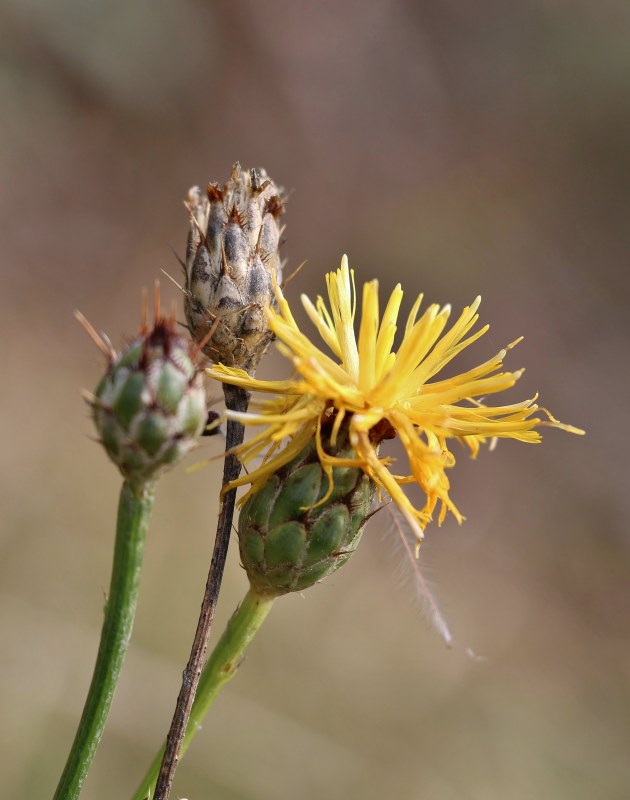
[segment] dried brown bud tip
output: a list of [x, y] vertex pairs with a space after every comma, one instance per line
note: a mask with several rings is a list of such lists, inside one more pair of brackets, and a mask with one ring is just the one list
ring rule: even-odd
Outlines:
[[191, 188], [186, 204], [192, 218], [186, 256], [185, 314], [191, 334], [197, 343], [206, 340], [203, 346], [204, 353], [213, 361], [243, 368], [252, 374], [273, 338], [265, 317], [265, 309], [274, 302], [272, 273], [280, 283], [282, 276], [282, 263], [278, 253], [280, 237], [278, 218], [283, 210], [283, 202], [278, 189], [263, 169], [242, 171], [238, 162], [233, 167], [231, 179], [221, 187], [218, 183], [210, 183], [205, 194], [197, 187]]

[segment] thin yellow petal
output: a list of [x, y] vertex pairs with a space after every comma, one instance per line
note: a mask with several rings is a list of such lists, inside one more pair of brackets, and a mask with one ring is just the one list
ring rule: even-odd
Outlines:
[[359, 375], [358, 384], [361, 391], [365, 393], [369, 392], [374, 385], [376, 370], [376, 350], [379, 322], [378, 281], [370, 281], [364, 285], [362, 316], [358, 342], [359, 364]]
[[338, 358], [342, 360], [342, 354], [336, 332], [333, 327], [329, 322], [327, 311], [323, 305], [323, 299], [319, 298], [318, 306], [320, 302], [322, 307], [316, 308], [306, 295], [302, 295], [301, 300], [304, 308], [311, 321], [316, 327], [320, 335], [329, 347]]
[[389, 470], [382, 464], [369, 441], [367, 434], [359, 434], [358, 452], [365, 461], [367, 470], [375, 482], [387, 492], [395, 503], [409, 525], [419, 544], [424, 537], [424, 532], [419, 522], [419, 513], [415, 510]]
[[378, 333], [376, 347], [376, 354], [375, 377], [376, 381], [381, 381], [393, 366], [395, 359], [395, 354], [391, 353], [397, 329], [397, 321], [403, 293], [399, 283], [394, 289], [390, 297], [383, 316]]

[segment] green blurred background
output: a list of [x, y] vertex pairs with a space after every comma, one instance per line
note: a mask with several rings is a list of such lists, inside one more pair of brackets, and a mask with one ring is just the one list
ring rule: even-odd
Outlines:
[[[179, 274], [169, 243], [183, 251], [188, 222], [181, 202], [191, 184], [228, 179], [231, 164], [263, 165], [290, 194], [285, 251], [289, 270], [308, 258], [288, 297], [323, 290], [323, 274], [347, 251], [362, 280], [379, 276], [383, 294], [402, 281], [408, 309], [417, 292], [458, 309], [481, 292], [483, 319], [493, 326], [470, 356], [480, 362], [522, 333], [526, 336], [507, 364], [529, 367], [511, 399], [541, 391], [542, 400], [560, 419], [588, 429], [585, 439], [549, 430], [541, 447], [507, 442], [472, 463], [463, 452], [452, 475], [453, 497], [469, 521], [430, 528], [422, 561], [454, 633], [455, 648], [447, 651], [416, 602], [413, 581], [400, 579], [403, 556], [384, 518], [377, 518], [349, 566], [310, 592], [280, 600], [235, 680], [221, 696], [176, 777], [175, 796], [196, 799], [466, 800], [628, 798], [630, 794], [629, 500], [627, 454], [630, 123], [630, 5], [624, 0], [558, 0], [306, 3], [4, 0], [0, 13], [2, 295], [2, 506], [0, 620], [2, 796], [19, 800], [51, 797], [68, 750], [91, 674], [109, 576], [119, 478], [96, 444], [79, 388], [93, 388], [102, 366], [99, 354], [71, 316], [76, 307], [117, 343], [137, 327], [140, 291], [164, 270]], [[162, 480], [148, 544], [136, 628], [110, 722], [82, 796], [87, 800], [128, 797], [166, 731], [191, 641], [211, 550], [219, 482], [218, 465], [190, 475], [180, 469]], [[217, 622], [220, 629], [247, 586], [232, 547]], [[265, 361], [264, 374], [286, 374], [286, 364], [275, 354]], [[215, 454], [222, 444], [211, 438], [202, 453]]]

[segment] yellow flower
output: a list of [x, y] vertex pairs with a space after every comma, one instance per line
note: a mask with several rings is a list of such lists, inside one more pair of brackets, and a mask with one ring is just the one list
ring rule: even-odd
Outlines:
[[[358, 338], [355, 333], [356, 299], [354, 275], [344, 255], [339, 269], [326, 275], [330, 309], [320, 295], [315, 305], [305, 296], [301, 297], [305, 310], [333, 357], [322, 351], [298, 327], [280, 287], [275, 286], [279, 312], [268, 309], [269, 326], [277, 336], [279, 350], [291, 360], [297, 376], [287, 381], [265, 381], [251, 378], [246, 372], [219, 364], [207, 372], [216, 379], [254, 391], [277, 394], [277, 398], [258, 404], [256, 412], [227, 414], [246, 425], [264, 425], [263, 430], [237, 450], [244, 463], [263, 453], [263, 465], [234, 482], [232, 486], [251, 483], [253, 492], [315, 438], [320, 460], [332, 490], [332, 467], [352, 466], [362, 469], [379, 487], [391, 496], [419, 541], [439, 502], [439, 524], [450, 510], [461, 523], [463, 518], [449, 496], [450, 485], [445, 471], [456, 463], [449, 446], [451, 440], [460, 440], [475, 458], [481, 445], [499, 436], [536, 444], [542, 438], [537, 428], [551, 426], [582, 435], [583, 431], [561, 423], [536, 404], [536, 397], [511, 405], [489, 406], [479, 399], [513, 387], [523, 371], [500, 372], [506, 354], [520, 339], [475, 368], [450, 378], [435, 378], [451, 360], [488, 330], [488, 325], [470, 333], [478, 319], [479, 297], [463, 311], [448, 331], [444, 332], [452, 309], [431, 304], [418, 319], [422, 296], [418, 297], [408, 317], [400, 347], [393, 351], [398, 315], [403, 293], [399, 284], [392, 293], [380, 318], [377, 280], [364, 284]], [[321, 433], [323, 421], [334, 421], [330, 443], [333, 450], [341, 425], [347, 426], [355, 458], [340, 459], [323, 448]], [[396, 475], [390, 469], [393, 459], [378, 456], [381, 441], [399, 436], [408, 458], [410, 475]], [[401, 487], [415, 481], [424, 491], [427, 501], [422, 509], [415, 508]], [[542, 410], [547, 420], [535, 415]]]

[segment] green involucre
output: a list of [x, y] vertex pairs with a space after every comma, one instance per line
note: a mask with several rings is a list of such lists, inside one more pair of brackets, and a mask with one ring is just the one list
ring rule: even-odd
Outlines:
[[[317, 505], [328, 491], [329, 485], [313, 442], [308, 445], [298, 457], [270, 477], [262, 487], [247, 499], [240, 513], [238, 530], [241, 559], [253, 589], [259, 593], [273, 596], [305, 589], [345, 564], [358, 545], [374, 497], [375, 485], [362, 470], [352, 467], [333, 467], [333, 491], [325, 502]], [[353, 453], [340, 431], [339, 441], [334, 449], [325, 440], [324, 447], [338, 457], [352, 457]]]
[[161, 470], [177, 461], [194, 446], [196, 438], [202, 431], [207, 417], [205, 394], [201, 375], [189, 355], [190, 343], [174, 332], [172, 323], [159, 319], [150, 332], [141, 336], [111, 361], [106, 374], [97, 387], [92, 408], [95, 425], [106, 451], [128, 481], [139, 482], [154, 478]]

